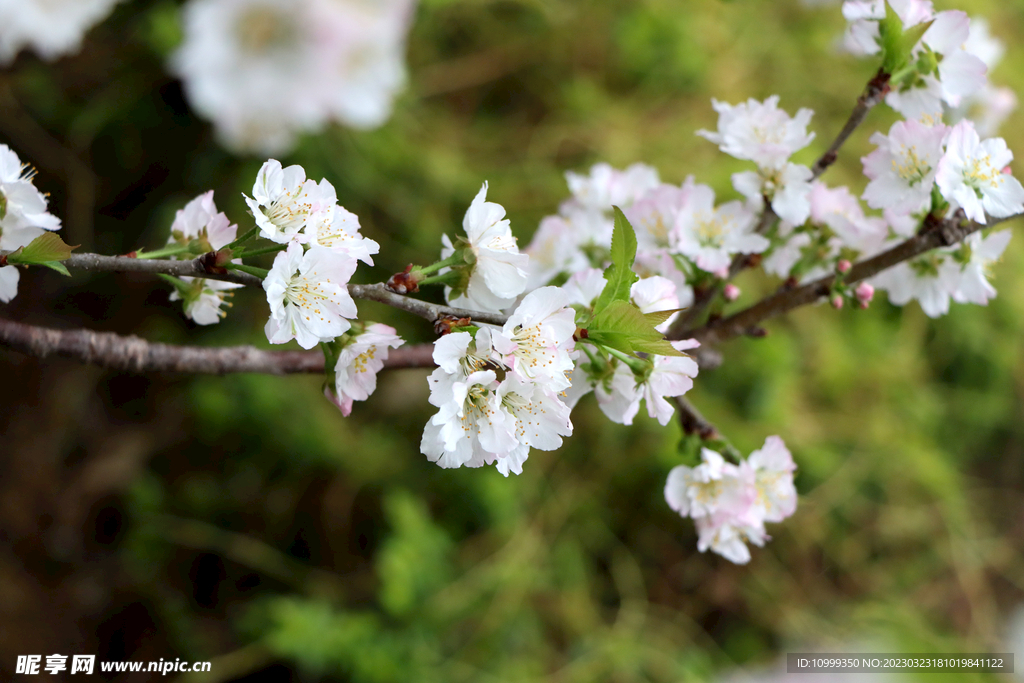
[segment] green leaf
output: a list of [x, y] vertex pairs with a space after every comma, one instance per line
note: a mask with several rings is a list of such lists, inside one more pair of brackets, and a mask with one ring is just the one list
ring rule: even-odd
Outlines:
[[883, 57], [882, 70], [886, 73], [892, 75], [905, 68], [909, 62], [913, 49], [933, 22], [927, 22], [915, 25], [909, 28], [905, 28], [902, 21], [890, 4], [886, 2], [886, 17], [879, 22], [879, 41]]
[[645, 319], [655, 327], [667, 321], [673, 314], [680, 312], [685, 309], [670, 309], [672, 310], [661, 311], [657, 311], [644, 314]]
[[635, 351], [651, 354], [666, 356], [683, 357], [687, 355], [674, 348], [667, 339], [662, 339], [655, 341], [647, 341], [635, 342], [633, 345]]
[[8, 264], [33, 265], [39, 265], [49, 268], [66, 276], [71, 276], [66, 267], [60, 262], [70, 257], [72, 252], [77, 246], [68, 246], [56, 233], [46, 232], [35, 239], [30, 244], [15, 251], [7, 256]]
[[632, 270], [637, 248], [637, 242], [634, 230], [619, 207], [613, 207], [615, 215], [610, 254], [611, 264], [604, 273], [607, 284], [596, 300], [594, 306], [596, 316], [611, 303], [617, 301], [628, 302], [630, 298], [630, 288], [639, 278]]
[[[588, 331], [588, 338], [597, 343], [630, 354], [640, 352], [671, 356], [679, 356], [683, 355], [674, 348], [654, 326], [664, 321], [655, 314], [643, 314], [632, 302], [614, 301], [594, 316]], [[669, 316], [676, 311], [668, 311]], [[648, 317], [654, 315], [654, 320]]]

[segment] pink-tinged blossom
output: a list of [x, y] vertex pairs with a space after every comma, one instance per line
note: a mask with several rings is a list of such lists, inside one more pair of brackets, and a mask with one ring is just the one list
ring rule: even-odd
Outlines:
[[855, 296], [862, 307], [866, 308], [869, 303], [873, 300], [875, 290], [873, 286], [866, 282], [860, 282], [855, 290]]
[[287, 243], [293, 240], [307, 242], [309, 237], [303, 232], [309, 225], [315, 230], [319, 221], [331, 217], [336, 200], [335, 190], [329, 182], [324, 179], [319, 185], [311, 180], [307, 180], [305, 170], [296, 164], [284, 169], [278, 160], [270, 159], [260, 168], [253, 189], [253, 197], [243, 196], [254, 217], [263, 237], [278, 243]]
[[552, 215], [544, 218], [524, 252], [529, 258], [527, 270], [528, 274], [526, 290], [531, 290], [546, 285], [559, 275], [565, 273], [575, 273], [589, 265], [589, 261], [580, 248], [580, 237], [571, 219], [560, 215]]
[[[683, 395], [693, 387], [693, 378], [697, 376], [698, 367], [693, 358], [655, 355], [652, 359], [653, 367], [643, 382], [639, 382], [628, 365], [619, 362], [608, 384], [599, 383], [596, 388], [599, 406], [608, 418], [619, 424], [631, 425], [639, 409], [641, 400], [645, 401], [649, 416], [658, 420], [662, 425], [666, 425], [674, 413], [674, 407], [665, 399]], [[671, 342], [672, 346], [679, 351], [695, 348], [700, 344], [691, 339]]]
[[575, 312], [569, 305], [569, 296], [559, 287], [543, 287], [527, 294], [500, 331], [492, 334], [493, 347], [506, 367], [525, 381], [538, 383], [553, 391], [559, 391], [569, 386], [567, 375], [573, 368], [574, 334], [576, 329]]
[[945, 154], [939, 162], [936, 180], [943, 197], [954, 206], [963, 208], [968, 218], [982, 224], [986, 223], [986, 213], [999, 219], [1024, 211], [1024, 187], [1012, 176], [1002, 172], [1014, 157], [1002, 138], [990, 138], [982, 142], [970, 121], [962, 121], [952, 128], [947, 138]]
[[779, 217], [795, 225], [799, 225], [806, 221], [810, 209], [809, 198], [813, 173], [807, 166], [790, 163], [786, 163], [779, 167], [761, 167], [758, 172], [749, 171], [733, 174], [732, 181], [735, 189], [746, 197], [751, 205], [759, 210], [763, 205], [763, 198], [768, 196], [772, 208]]
[[119, 0], [5, 0], [0, 3], [0, 64], [9, 64], [21, 49], [29, 47], [47, 61], [53, 61], [62, 55], [77, 52], [87, 31], [108, 16]]
[[634, 418], [638, 412], [642, 394], [632, 369], [624, 363], [618, 362], [611, 377], [604, 378], [593, 387], [597, 398], [599, 407], [608, 419], [617, 424], [631, 425]]
[[918, 300], [924, 313], [930, 317], [936, 318], [948, 313], [950, 298], [960, 279], [960, 267], [949, 252], [944, 250], [934, 250], [918, 258], [903, 262], [877, 275], [872, 281], [875, 287], [885, 290], [891, 303], [902, 306], [914, 299]]
[[1000, 259], [1010, 240], [1012, 233], [1008, 230], [1003, 230], [984, 237], [978, 232], [968, 235], [960, 247], [958, 255], [963, 261], [959, 280], [952, 293], [953, 300], [959, 303], [972, 303], [980, 305], [987, 305], [988, 301], [996, 296], [996, 290], [988, 281], [990, 267]]
[[797, 494], [793, 481], [793, 473], [797, 469], [790, 452], [781, 438], [777, 436], [768, 436], [762, 448], [751, 453], [747, 460], [755, 475], [755, 483], [758, 495], [753, 504], [755, 515], [767, 522], [780, 522], [794, 513], [797, 505]]
[[847, 187], [828, 188], [824, 183], [814, 182], [810, 197], [811, 211], [811, 220], [816, 224], [826, 226], [836, 235], [837, 243], [831, 244], [836, 254], [841, 247], [869, 253], [876, 251], [884, 241], [887, 235], [887, 225], [882, 218], [865, 216], [863, 209], [857, 198], [853, 196]]
[[597, 268], [587, 268], [573, 274], [562, 287], [568, 299], [569, 305], [579, 306], [584, 309], [592, 309], [594, 301], [603, 290], [607, 283], [602, 270]]
[[610, 210], [613, 206], [626, 207], [652, 189], [659, 185], [658, 172], [646, 164], [636, 163], [623, 170], [616, 169], [606, 163], [599, 163], [592, 166], [588, 175], [584, 175], [569, 171], [565, 176], [574, 200], [579, 206], [592, 210], [605, 211]]
[[733, 201], [715, 208], [714, 203], [714, 191], [706, 185], [696, 185], [687, 206], [678, 213], [675, 228], [679, 237], [677, 248], [679, 252], [693, 260], [700, 269], [713, 273], [729, 266], [732, 255], [740, 253], [762, 253], [770, 244], [766, 238], [753, 232], [755, 222], [753, 213], [738, 201]]
[[693, 176], [689, 176], [681, 187], [666, 184], [662, 184], [650, 190], [623, 212], [636, 232], [638, 247], [638, 255], [644, 252], [655, 254], [671, 249], [677, 241], [673, 231], [677, 215], [687, 202], [694, 185]]
[[814, 133], [809, 133], [805, 130], [813, 114], [812, 110], [804, 108], [799, 110], [796, 117], [790, 117], [787, 112], [778, 108], [779, 96], [775, 95], [762, 102], [752, 99], [737, 105], [712, 100], [713, 107], [719, 114], [717, 131], [700, 130], [697, 134], [718, 145], [722, 151], [737, 158], [754, 161], [761, 168], [781, 169], [793, 153], [807, 146], [814, 139]]
[[731, 302], [737, 300], [741, 294], [741, 289], [732, 283], [727, 283], [723, 290], [723, 296], [726, 301]]
[[346, 340], [346, 344], [339, 353], [335, 367], [335, 382], [333, 387], [325, 387], [325, 394], [341, 411], [344, 416], [350, 415], [354, 401], [364, 401], [376, 390], [377, 374], [383, 367], [391, 348], [397, 348], [405, 343], [396, 333], [395, 328], [379, 323], [368, 324], [362, 332]]
[[[485, 182], [465, 214], [463, 225], [466, 235], [466, 246], [472, 253], [474, 261], [465, 294], [448, 299], [451, 305], [476, 310], [499, 311], [510, 306], [526, 287], [529, 256], [519, 251], [516, 239], [512, 234], [509, 220], [505, 218], [505, 209], [499, 204], [485, 201], [489, 184]], [[443, 235], [442, 258], [446, 258], [456, 251], [449, 237]], [[446, 297], [450, 297], [451, 289], [446, 287]]]
[[356, 318], [357, 310], [346, 286], [357, 265], [355, 260], [322, 247], [313, 247], [304, 253], [301, 244], [291, 242], [285, 252], [278, 253], [271, 269], [263, 284], [272, 313], [265, 330], [269, 342], [279, 344], [295, 339], [304, 349], [310, 349], [322, 342], [332, 341], [350, 328], [349, 320]]
[[[666, 277], [658, 276], [653, 276], [636, 281], [631, 287], [631, 300], [643, 314], [680, 309], [680, 303], [676, 285]], [[679, 313], [675, 313], [655, 328], [660, 332], [665, 333]]]
[[171, 227], [171, 233], [168, 244], [178, 244], [187, 245], [193, 241], [199, 240], [207, 251], [217, 251], [236, 239], [237, 225], [231, 223], [225, 214], [218, 211], [213, 199], [214, 191], [211, 190], [194, 198], [181, 209], [177, 211]]
[[882, 135], [879, 131], [873, 134], [870, 141], [877, 146], [876, 150], [862, 158], [864, 172], [870, 181], [862, 196], [870, 207], [877, 209], [890, 209], [898, 213], [907, 214], [922, 210], [929, 205], [937, 167], [943, 153], [942, 144], [948, 129], [943, 125], [928, 126], [915, 119], [896, 122], [890, 129], [888, 135]]
[[727, 512], [694, 519], [698, 535], [698, 551], [705, 552], [709, 549], [735, 564], [747, 564], [752, 558], [746, 543], [749, 542], [761, 548], [768, 539], [762, 526], [753, 526], [735, 523]]

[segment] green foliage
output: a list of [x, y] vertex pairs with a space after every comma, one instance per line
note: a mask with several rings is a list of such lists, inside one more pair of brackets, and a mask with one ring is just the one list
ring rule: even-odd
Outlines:
[[71, 276], [67, 269], [61, 262], [71, 256], [71, 252], [78, 247], [70, 247], [54, 232], [45, 232], [27, 245], [18, 249], [7, 256], [7, 262], [14, 265], [39, 265], [49, 268], [66, 276]]

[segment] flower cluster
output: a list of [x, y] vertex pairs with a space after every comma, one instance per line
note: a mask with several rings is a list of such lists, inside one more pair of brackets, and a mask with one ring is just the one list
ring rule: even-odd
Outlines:
[[404, 42], [416, 0], [191, 0], [184, 8], [184, 42], [171, 59], [172, 68], [183, 79], [187, 95], [198, 112], [213, 120], [218, 134], [227, 146], [239, 150], [279, 154], [293, 147], [297, 133], [321, 131], [330, 120], [359, 128], [378, 127], [389, 117], [393, 99], [405, 81]]
[[44, 59], [51, 61], [61, 56], [78, 50], [85, 34], [90, 28], [104, 19], [121, 0], [0, 0], [0, 64], [9, 64], [23, 47], [29, 46]]
[[[6, 145], [0, 143], [0, 252], [11, 251], [27, 246], [47, 231], [57, 231], [61, 225], [60, 219], [47, 212], [47, 197], [33, 185], [34, 171], [21, 161], [17, 154]], [[0, 302], [10, 302], [17, 294], [20, 274], [13, 265], [0, 267]]]
[[727, 462], [720, 453], [705, 447], [701, 452], [701, 464], [695, 467], [677, 466], [670, 471], [664, 493], [669, 506], [682, 516], [694, 518], [698, 533], [698, 548], [702, 553], [709, 549], [738, 564], [746, 564], [751, 557], [746, 541], [762, 547], [767, 539], [765, 522], [779, 522], [792, 515], [796, 508], [797, 496], [792, 477], [796, 467], [782, 439], [777, 436], [769, 436], [761, 448], [737, 464]]

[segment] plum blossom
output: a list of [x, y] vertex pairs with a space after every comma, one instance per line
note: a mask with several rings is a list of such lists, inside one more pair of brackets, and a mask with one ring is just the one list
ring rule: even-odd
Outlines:
[[1024, 188], [1018, 180], [1003, 171], [1014, 157], [1002, 138], [990, 138], [982, 142], [970, 121], [962, 121], [951, 129], [946, 142], [946, 152], [939, 162], [936, 175], [936, 181], [943, 197], [954, 206], [963, 208], [967, 217], [981, 224], [986, 224], [986, 213], [999, 219], [1024, 211]]
[[754, 233], [754, 215], [739, 201], [728, 202], [716, 208], [714, 204], [714, 191], [706, 185], [698, 185], [693, 188], [689, 203], [679, 212], [674, 228], [679, 236], [678, 251], [693, 260], [700, 269], [714, 273], [728, 266], [732, 255], [739, 253], [759, 253], [767, 249], [770, 244], [767, 239]]
[[[656, 275], [638, 280], [631, 287], [631, 300], [643, 314], [682, 308], [676, 284], [666, 277]], [[672, 316], [655, 328], [662, 333], [666, 333], [678, 314], [674, 312]], [[688, 289], [691, 298], [687, 305], [692, 302], [692, 290]]]
[[[880, 51], [879, 39], [880, 35], [878, 22], [886, 17], [886, 0], [847, 0], [842, 7], [843, 16], [849, 23], [844, 40], [844, 47], [853, 54], [866, 55], [875, 54]], [[889, 4], [898, 16], [904, 27], [908, 28], [929, 20], [934, 16], [934, 9], [931, 0], [889, 0]]]
[[0, 0], [0, 64], [9, 64], [21, 49], [29, 47], [47, 61], [52, 61], [59, 57], [79, 50], [85, 33], [109, 15], [113, 8], [121, 0]]
[[[358, 217], [341, 206], [333, 205], [331, 209], [317, 213], [315, 220], [307, 223], [304, 232], [310, 246], [322, 246], [373, 266], [372, 255], [379, 253], [379, 243], [360, 234]], [[323, 191], [326, 196], [328, 187], [332, 195], [335, 189], [324, 179], [320, 186], [326, 186]]]
[[169, 245], [178, 244], [185, 245], [198, 240], [206, 251], [218, 251], [236, 239], [237, 225], [231, 223], [225, 214], [218, 211], [213, 199], [214, 191], [211, 190], [192, 199], [181, 209], [177, 211], [171, 227], [171, 233], [168, 241]]
[[748, 199], [752, 205], [760, 209], [763, 204], [764, 197], [768, 197], [773, 211], [782, 219], [796, 225], [803, 223], [807, 218], [810, 209], [809, 198], [813, 173], [807, 166], [790, 163], [785, 163], [781, 168], [765, 167], [759, 168], [758, 172], [749, 171], [733, 174], [732, 179], [734, 188]]
[[475, 371], [466, 376], [451, 374], [438, 367], [430, 377], [431, 392], [429, 402], [440, 409], [426, 425], [421, 441], [421, 451], [431, 461], [444, 468], [454, 468], [462, 466], [479, 467], [501, 454], [507, 453], [517, 447], [515, 416], [502, 407], [496, 373], [492, 370]]
[[265, 331], [269, 342], [279, 344], [294, 339], [305, 349], [312, 348], [321, 342], [331, 341], [348, 330], [350, 326], [349, 320], [356, 317], [357, 310], [346, 286], [357, 265], [355, 260], [323, 247], [313, 247], [304, 253], [302, 245], [292, 241], [285, 252], [278, 253], [271, 269], [263, 284], [271, 310], [271, 316], [266, 325]]
[[1012, 233], [1008, 230], [992, 233], [984, 238], [979, 231], [967, 236], [955, 254], [963, 261], [959, 280], [952, 293], [953, 300], [960, 303], [972, 303], [985, 306], [996, 295], [996, 291], [988, 281], [989, 268], [1000, 259], [1010, 240]]
[[719, 114], [717, 133], [701, 129], [697, 134], [718, 145], [722, 151], [734, 157], [754, 161], [761, 168], [781, 169], [793, 153], [807, 146], [814, 139], [814, 133], [807, 133], [806, 128], [813, 114], [812, 110], [804, 108], [799, 110], [795, 118], [778, 108], [779, 96], [773, 95], [762, 103], [751, 98], [745, 103], [734, 105], [712, 100], [713, 107]]
[[525, 381], [540, 383], [552, 390], [559, 391], [569, 386], [567, 375], [573, 368], [572, 358], [574, 347], [573, 336], [576, 330], [575, 311], [569, 307], [569, 296], [559, 287], [543, 287], [527, 294], [507, 321], [500, 332], [492, 336], [492, 342], [503, 363], [516, 375]]
[[[464, 216], [463, 227], [466, 233], [465, 248], [472, 252], [473, 262], [469, 267], [469, 278], [463, 290], [453, 297], [453, 288], [446, 288], [446, 295], [451, 305], [475, 310], [498, 311], [510, 306], [525, 289], [527, 280], [528, 255], [519, 252], [517, 242], [511, 231], [509, 220], [504, 218], [505, 210], [501, 205], [486, 201], [488, 184], [485, 182]], [[447, 258], [455, 253], [455, 248], [448, 236], [443, 234], [442, 258]]]
[[302, 232], [311, 226], [314, 231], [319, 231], [319, 222], [333, 217], [336, 195], [333, 186], [325, 179], [319, 184], [307, 179], [304, 169], [296, 164], [284, 169], [279, 161], [271, 158], [260, 168], [253, 189], [253, 197], [242, 194], [260, 229], [261, 236], [275, 242], [285, 244], [293, 240], [305, 242], [309, 238]]
[[598, 163], [591, 167], [589, 175], [585, 176], [571, 171], [566, 172], [565, 176], [574, 200], [578, 205], [587, 209], [602, 211], [610, 210], [613, 206], [626, 207], [649, 191], [659, 185], [658, 171], [648, 165], [636, 163], [623, 170], [616, 169], [606, 163]]
[[[6, 145], [0, 144], [0, 250], [12, 251], [28, 245], [46, 231], [58, 230], [61, 225], [60, 219], [47, 212], [47, 198], [33, 185], [34, 171], [21, 161], [17, 154]], [[0, 302], [8, 303], [16, 297], [20, 274], [14, 266], [2, 266], [0, 270]]]
[[[641, 400], [645, 401], [649, 416], [658, 420], [664, 427], [674, 414], [674, 407], [665, 398], [681, 396], [691, 389], [699, 368], [693, 358], [655, 355], [652, 359], [652, 367], [649, 373], [642, 381], [638, 381], [631, 368], [623, 362], [618, 364], [608, 384], [598, 383], [596, 389], [599, 406], [608, 418], [619, 424], [631, 425], [638, 411]], [[670, 342], [678, 352], [699, 347], [698, 341], [690, 339]]]
[[543, 385], [525, 382], [517, 375], [509, 374], [498, 388], [502, 406], [515, 418], [515, 436], [519, 444], [506, 453], [498, 454], [495, 460], [495, 466], [506, 478], [510, 472], [520, 474], [531, 447], [548, 451], [558, 449], [562, 444], [562, 437], [572, 435], [573, 428], [570, 418], [570, 408], [553, 392]]
[[397, 348], [404, 343], [392, 327], [378, 323], [371, 323], [362, 331], [356, 335], [348, 334], [343, 341], [344, 345], [339, 353], [335, 367], [335, 382], [333, 387], [329, 386], [325, 387], [325, 394], [341, 411], [344, 416], [350, 415], [354, 401], [364, 401], [376, 390], [377, 374], [383, 367], [388, 357], [390, 348]]
[[561, 215], [554, 215], [543, 218], [530, 243], [523, 252], [529, 256], [528, 267], [527, 291], [547, 284], [560, 274], [574, 273], [589, 266], [589, 260], [579, 248], [579, 237], [571, 220]]
[[237, 150], [275, 154], [290, 151], [299, 133], [320, 131], [332, 120], [359, 128], [379, 127], [389, 117], [394, 97], [405, 81], [404, 44], [415, 0], [389, 0], [378, 2], [341, 0], [193, 0], [184, 7], [184, 42], [171, 59], [172, 70], [183, 79], [187, 96], [195, 109], [214, 122], [217, 134], [226, 145]]
[[918, 300], [924, 313], [929, 317], [936, 318], [948, 313], [950, 298], [959, 283], [961, 268], [948, 251], [939, 249], [927, 253], [915, 259], [903, 262], [881, 273], [873, 278], [872, 283], [877, 288], [885, 290], [891, 303], [902, 306], [914, 299]]
[[170, 301], [184, 301], [184, 315], [200, 325], [209, 325], [218, 323], [226, 314], [222, 306], [229, 305], [225, 300], [233, 295], [231, 291], [242, 286], [238, 284], [203, 278], [194, 278], [183, 276], [179, 278], [185, 283], [183, 287], [173, 290], [168, 297]]
[[698, 551], [703, 552], [709, 549], [737, 564], [746, 564], [751, 558], [747, 541], [761, 547], [768, 539], [764, 526], [764, 522], [778, 522], [793, 514], [798, 500], [792, 478], [796, 467], [788, 450], [779, 437], [769, 436], [762, 447], [738, 464], [729, 463], [717, 452], [704, 447], [701, 452], [701, 462], [697, 467], [677, 466], [670, 471], [664, 491], [665, 498], [670, 507], [682, 516], [693, 518], [698, 532]]
[[862, 159], [864, 172], [870, 181], [862, 196], [870, 207], [877, 209], [891, 209], [896, 212], [906, 214], [917, 212], [927, 207], [930, 201], [937, 167], [943, 153], [942, 147], [947, 128], [941, 124], [930, 126], [913, 119], [894, 123], [887, 136], [876, 131], [869, 140], [878, 148]]

